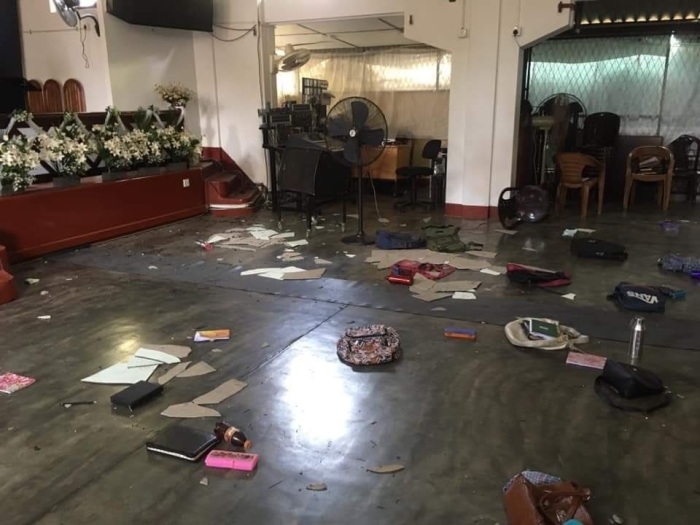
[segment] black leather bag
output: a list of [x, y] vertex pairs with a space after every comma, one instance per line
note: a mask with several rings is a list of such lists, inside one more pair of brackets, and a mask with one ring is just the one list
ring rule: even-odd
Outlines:
[[624, 363], [608, 359], [604, 367], [602, 375], [603, 380], [616, 390], [622, 397], [629, 398], [634, 398], [663, 393], [665, 391], [665, 387], [660, 377], [648, 370]]
[[647, 286], [642, 286], [625, 283], [620, 283], [608, 298], [616, 302], [622, 307], [628, 310], [643, 312], [655, 312], [659, 313], [665, 311], [666, 297], [658, 288]]
[[628, 257], [625, 247], [621, 245], [589, 237], [580, 237], [572, 239], [571, 248], [572, 253], [581, 258], [589, 258], [609, 260], [625, 261]]

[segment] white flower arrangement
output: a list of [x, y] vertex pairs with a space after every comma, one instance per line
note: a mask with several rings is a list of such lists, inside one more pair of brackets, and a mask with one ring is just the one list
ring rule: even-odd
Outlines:
[[5, 135], [0, 142], [0, 183], [4, 186], [12, 185], [14, 191], [19, 191], [28, 187], [33, 183], [34, 176], [29, 173], [40, 164], [40, 160], [39, 154], [35, 148], [35, 142], [33, 138], [29, 138], [23, 135], [15, 136], [11, 138]]
[[31, 121], [33, 118], [33, 114], [27, 110], [23, 110], [17, 109], [10, 114], [10, 118], [13, 119], [17, 123], [23, 123]]
[[189, 134], [185, 131], [172, 126], [167, 126], [156, 131], [156, 135], [160, 144], [167, 156], [168, 161], [173, 162], [182, 162], [190, 160], [193, 156], [201, 155], [201, 151], [200, 140]]
[[195, 92], [192, 90], [177, 83], [171, 83], [166, 85], [156, 84], [155, 89], [156, 93], [166, 102], [172, 107], [186, 107], [187, 103], [195, 97]]
[[86, 173], [89, 168], [87, 157], [93, 150], [90, 138], [84, 135], [75, 133], [74, 129], [63, 130], [54, 128], [50, 132], [39, 135], [38, 140], [41, 159], [53, 165], [57, 173], [61, 176], [77, 178]]

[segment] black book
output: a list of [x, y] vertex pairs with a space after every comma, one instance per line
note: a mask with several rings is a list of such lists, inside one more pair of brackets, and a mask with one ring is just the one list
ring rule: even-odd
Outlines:
[[185, 426], [174, 426], [166, 429], [157, 435], [154, 441], [147, 442], [146, 447], [148, 451], [166, 455], [193, 462], [198, 460], [219, 442], [217, 436], [213, 433]]
[[113, 405], [132, 409], [147, 402], [153, 398], [161, 394], [163, 390], [163, 386], [145, 381], [139, 381], [139, 382], [111, 396], [110, 400]]

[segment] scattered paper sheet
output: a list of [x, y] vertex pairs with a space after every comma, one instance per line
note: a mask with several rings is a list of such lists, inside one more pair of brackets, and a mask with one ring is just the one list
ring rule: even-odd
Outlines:
[[533, 252], [537, 252], [537, 250], [536, 249], [529, 246], [523, 246], [522, 249], [526, 251]]
[[147, 269], [152, 270], [158, 270], [158, 267], [154, 265], [151, 265], [147, 267], [149, 268]]
[[417, 299], [421, 300], [425, 302], [432, 302], [444, 299], [451, 297], [451, 293], [436, 293], [431, 291], [428, 291], [412, 296]]
[[285, 233], [280, 233], [271, 237], [272, 240], [278, 240], [291, 238], [295, 237], [295, 233], [293, 232], [283, 232]]
[[7, 373], [0, 375], [0, 392], [7, 394], [11, 394], [17, 391], [27, 387], [35, 383], [36, 379], [12, 373]]
[[358, 214], [346, 214], [347, 218], [358, 219], [360, 219], [359, 218]]
[[566, 364], [571, 365], [602, 370], [605, 366], [607, 358], [591, 354], [585, 354], [577, 352], [569, 352], [567, 357]]
[[590, 234], [595, 232], [597, 230], [592, 229], [578, 228], [577, 230], [578, 232], [583, 233]]
[[217, 404], [238, 393], [249, 385], [245, 382], [234, 379], [231, 380], [227, 381], [211, 391], [194, 399], [193, 403], [201, 405], [210, 405]]
[[355, 258], [356, 256], [355, 254], [345, 253], [346, 257], [351, 258]]
[[179, 345], [173, 345], [165, 344], [167, 345], [149, 344], [142, 344], [140, 348], [143, 349], [152, 350], [165, 353], [177, 358], [182, 359], [187, 357], [192, 351], [190, 347]]
[[42, 320], [49, 320], [53, 317], [50, 315], [41, 315], [43, 316], [38, 316], [37, 319]]
[[463, 300], [476, 300], [477, 298], [475, 294], [470, 292], [456, 292], [452, 295], [452, 299]]
[[265, 241], [269, 241], [271, 237], [279, 234], [279, 232], [269, 229], [271, 230], [261, 230], [251, 231], [251, 235], [256, 239]]
[[497, 266], [493, 265], [488, 268], [492, 271], [496, 272], [500, 275], [505, 275], [507, 272], [507, 268], [502, 266]]
[[164, 363], [145, 358], [138, 357], [133, 355], [127, 362], [127, 368], [136, 368], [146, 366], [150, 366], [164, 364]]
[[206, 241], [207, 244], [215, 244], [219, 242], [225, 241], [231, 238], [231, 235], [217, 234], [210, 236]]
[[40, 279], [34, 278], [27, 278], [26, 277], [25, 282], [30, 285], [38, 284], [40, 281]]
[[306, 239], [302, 239], [302, 240], [293, 241], [284, 243], [288, 246], [292, 248], [300, 246], [304, 246], [309, 244], [307, 240]]
[[197, 331], [194, 337], [194, 342], [209, 342], [223, 340], [229, 340], [230, 336], [230, 330], [226, 329], [221, 329], [217, 330]]
[[384, 474], [395, 473], [404, 470], [404, 466], [399, 464], [394, 464], [390, 465], [384, 465], [375, 467], [371, 467], [367, 469], [367, 471], [379, 474]]
[[313, 227], [316, 228], [314, 229], [321, 230], [325, 229], [325, 226], [317, 225]]
[[169, 370], [158, 378], [158, 383], [162, 385], [167, 383], [173, 379], [186, 370], [190, 363], [189, 361], [180, 363], [174, 366]]
[[325, 259], [315, 257], [314, 262], [317, 265], [332, 265], [332, 262]]
[[478, 251], [474, 250], [472, 251], [467, 251], [466, 253], [471, 256], [482, 258], [495, 258], [498, 254], [494, 252], [482, 251]]
[[156, 350], [140, 347], [135, 354], [135, 358], [136, 357], [147, 359], [165, 364], [175, 364], [181, 362], [180, 358], [172, 355], [172, 354]]
[[158, 364], [147, 366], [131, 368], [130, 369], [125, 362], [113, 365], [81, 380], [82, 382], [91, 383], [102, 384], [123, 385], [134, 384], [140, 381], [147, 381], [159, 366]]
[[306, 490], [313, 491], [326, 491], [327, 489], [327, 485], [323, 483], [314, 483], [307, 485]]
[[391, 222], [390, 221], [388, 218], [380, 217], [377, 221], [383, 224], [387, 224]]
[[436, 308], [432, 308], [431, 311], [440, 312], [448, 311], [447, 310], [447, 309], [443, 307], [434, 307]]
[[287, 268], [272, 269], [267, 272], [259, 274], [260, 277], [268, 278], [278, 280], [283, 280], [284, 276], [289, 273], [300, 272], [304, 272], [305, 270], [301, 268], [295, 267], [285, 267]]
[[214, 372], [217, 370], [211, 366], [203, 361], [201, 361], [191, 366], [185, 370], [176, 377], [181, 378], [185, 378], [196, 377], [209, 374]]
[[195, 418], [218, 417], [222, 415], [217, 411], [210, 408], [198, 405], [192, 402], [188, 403], [177, 404], [167, 407], [161, 414], [162, 416], [174, 418]]
[[279, 270], [279, 268], [257, 268], [259, 269], [254, 269], [248, 270], [241, 272], [240, 276], [245, 276], [260, 275], [269, 272]]
[[285, 273], [282, 278], [282, 280], [308, 280], [317, 279], [321, 278], [324, 274], [326, 270], [324, 267], [319, 269], [310, 270], [306, 271]]
[[476, 290], [482, 284], [478, 281], [458, 281], [444, 282], [440, 282], [435, 284], [432, 290], [435, 292], [471, 292]]
[[473, 260], [457, 257], [455, 257], [449, 260], [449, 264], [453, 266], [459, 270], [467, 270], [478, 271], [485, 268], [489, 267], [491, 265], [487, 261], [481, 260]]
[[565, 229], [562, 235], [562, 237], [566, 237], [570, 238], [575, 237], [577, 233], [581, 233], [590, 234], [595, 232], [597, 230], [590, 229], [580, 228], [577, 228], [573, 229]]
[[570, 300], [575, 300], [576, 294], [570, 293], [566, 294], [561, 296], [564, 298]]
[[304, 257], [302, 256], [294, 256], [290, 257], [283, 257], [281, 260], [284, 262], [298, 262], [304, 260]]
[[497, 276], [502, 274], [490, 268], [485, 268], [481, 270], [480, 269], [480, 273], [489, 274], [487, 275], [492, 275]]
[[514, 235], [518, 233], [517, 230], [510, 230], [500, 229], [496, 229], [495, 232], [511, 236]]

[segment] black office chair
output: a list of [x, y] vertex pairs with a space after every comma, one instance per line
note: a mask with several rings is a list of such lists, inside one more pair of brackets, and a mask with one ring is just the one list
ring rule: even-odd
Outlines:
[[404, 202], [396, 203], [395, 208], [400, 211], [404, 211], [408, 208], [417, 208], [432, 209], [434, 206], [433, 202], [425, 201], [418, 201], [417, 192], [417, 179], [423, 177], [429, 177], [433, 185], [433, 177], [435, 166], [441, 151], [441, 140], [434, 139], [427, 142], [424, 147], [422, 153], [423, 158], [431, 161], [430, 167], [417, 166], [401, 167], [396, 170], [397, 179], [410, 179], [410, 189], [409, 200]]

